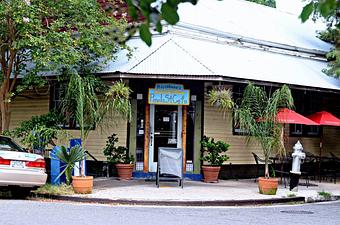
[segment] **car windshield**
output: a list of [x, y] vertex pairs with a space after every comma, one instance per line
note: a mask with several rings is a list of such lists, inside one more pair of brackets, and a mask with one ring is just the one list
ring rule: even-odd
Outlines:
[[25, 152], [25, 150], [23, 149], [9, 138], [5, 137], [0, 137], [0, 150], [7, 151], [14, 151]]

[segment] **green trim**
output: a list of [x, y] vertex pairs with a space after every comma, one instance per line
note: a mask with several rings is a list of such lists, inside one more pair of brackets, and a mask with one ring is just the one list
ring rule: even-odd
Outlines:
[[201, 153], [200, 152], [201, 147], [200, 140], [201, 142], [202, 124], [202, 120], [201, 122], [202, 116], [201, 114], [202, 110], [202, 102], [200, 101], [196, 101], [195, 113], [194, 136], [194, 163], [194, 173], [199, 174], [200, 172], [200, 157]]
[[136, 139], [137, 121], [137, 101], [136, 99], [132, 99], [131, 102], [131, 118], [129, 130], [129, 153], [133, 155], [136, 159]]

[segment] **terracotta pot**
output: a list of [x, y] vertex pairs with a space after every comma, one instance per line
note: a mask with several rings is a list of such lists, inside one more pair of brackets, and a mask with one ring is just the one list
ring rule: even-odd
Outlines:
[[72, 176], [72, 185], [75, 192], [75, 193], [84, 194], [88, 194], [92, 193], [93, 187], [93, 176]]
[[277, 190], [278, 186], [278, 178], [268, 178], [268, 179], [264, 177], [260, 177], [259, 180], [259, 191], [261, 194], [272, 195], [276, 195]]
[[134, 166], [133, 164], [116, 164], [116, 166], [118, 174], [119, 179], [124, 180], [131, 180], [132, 178], [132, 174]]
[[221, 167], [219, 166], [202, 166], [202, 169], [204, 177], [204, 182], [210, 183], [213, 182], [218, 182], [219, 170], [220, 172]]

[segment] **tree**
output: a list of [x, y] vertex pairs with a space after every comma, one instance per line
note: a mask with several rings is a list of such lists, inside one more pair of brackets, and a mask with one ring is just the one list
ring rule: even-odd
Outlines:
[[[129, 99], [131, 90], [121, 81], [116, 82], [111, 86], [98, 91], [98, 87], [103, 85], [102, 81], [90, 74], [84, 74], [80, 75], [75, 71], [70, 75], [67, 88], [63, 102], [63, 111], [68, 113], [69, 116], [74, 116], [80, 128], [81, 146], [83, 151], [85, 151], [87, 139], [90, 132], [94, 127], [102, 125], [103, 120], [108, 116], [117, 114], [122, 116], [125, 118], [130, 119], [131, 115], [131, 107]], [[85, 176], [84, 165], [81, 165], [81, 175]], [[104, 94], [104, 99], [100, 103], [99, 99], [101, 94]], [[113, 123], [111, 121], [106, 124]]]
[[293, 108], [293, 100], [291, 92], [288, 86], [284, 85], [279, 89], [278, 89], [271, 95], [267, 94], [264, 88], [256, 86], [249, 82], [244, 92], [239, 106], [236, 107], [234, 113], [235, 122], [237, 124], [247, 137], [248, 142], [249, 140], [254, 139], [258, 141], [262, 148], [265, 159], [265, 177], [269, 179], [269, 170], [268, 165], [270, 154], [277, 152], [283, 154], [285, 150], [281, 140], [282, 124], [277, 123], [277, 114], [280, 108]]
[[[126, 46], [123, 44], [126, 38], [127, 24], [125, 20], [117, 20], [100, 7], [96, 0], [65, 0], [61, 1], [45, 0], [0, 0], [0, 62], [1, 66], [0, 77], [0, 90], [1, 132], [9, 128], [11, 110], [10, 105], [12, 99], [17, 93], [21, 91], [28, 85], [44, 86], [45, 80], [41, 75], [47, 72], [55, 75], [63, 73], [74, 69], [82, 63], [96, 62], [95, 59], [101, 58], [103, 62], [114, 57], [114, 53], [121, 48]], [[23, 78], [22, 85], [17, 85], [19, 79]]]
[[328, 69], [325, 69], [324, 72], [329, 75], [338, 78], [340, 77], [340, 0], [310, 0], [308, 4], [305, 5], [300, 15], [302, 22], [307, 21], [312, 15], [313, 21], [321, 17], [327, 22], [327, 27], [326, 31], [320, 33], [319, 37], [323, 40], [334, 44], [334, 48], [327, 54], [327, 58], [329, 62]]

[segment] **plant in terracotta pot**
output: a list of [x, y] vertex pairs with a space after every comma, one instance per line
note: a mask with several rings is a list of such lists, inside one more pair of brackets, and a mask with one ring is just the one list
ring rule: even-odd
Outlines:
[[[98, 126], [109, 124], [104, 122], [107, 117], [119, 115], [130, 120], [131, 114], [131, 106], [129, 100], [129, 95], [131, 91], [122, 81], [115, 82], [112, 86], [109, 86], [101, 80], [92, 75], [90, 70], [86, 70], [86, 68], [82, 68], [84, 73], [81, 75], [76, 71], [69, 72], [69, 76], [67, 88], [63, 101], [63, 112], [70, 117], [72, 116], [75, 118], [80, 131], [81, 143], [81, 148], [85, 153], [87, 139], [90, 132]], [[72, 177], [72, 183], [75, 193], [91, 193], [93, 186], [93, 176], [85, 176], [85, 161], [82, 159], [80, 169], [80, 176], [76, 176]], [[105, 96], [100, 102], [99, 95]]]
[[235, 125], [239, 127], [246, 137], [248, 142], [252, 139], [255, 139], [262, 148], [265, 162], [265, 170], [264, 177], [259, 177], [259, 192], [262, 194], [270, 194], [275, 195], [278, 187], [278, 178], [270, 178], [269, 171], [269, 157], [272, 155], [283, 155], [285, 151], [283, 144], [281, 141], [281, 124], [277, 123], [276, 118], [277, 118], [277, 114], [280, 108], [293, 108], [293, 98], [290, 90], [288, 86], [284, 85], [276, 90], [272, 94], [268, 94], [263, 87], [258, 87], [249, 82], [244, 91], [242, 99], [240, 99], [240, 104], [235, 108], [234, 115]]
[[118, 174], [118, 177], [122, 180], [130, 180], [132, 179], [132, 175], [134, 164], [134, 159], [133, 155], [129, 155], [128, 150], [126, 147], [120, 146], [115, 146], [118, 141], [116, 134], [112, 134], [112, 135], [108, 137], [108, 142], [107, 140], [106, 146], [103, 151], [104, 154], [107, 158], [108, 163], [116, 166]]
[[201, 142], [202, 148], [202, 152], [203, 156], [201, 158], [202, 161], [207, 163], [209, 165], [203, 165], [202, 168], [203, 173], [204, 177], [204, 182], [218, 182], [218, 178], [220, 169], [221, 169], [221, 165], [229, 159], [229, 157], [224, 153], [229, 150], [228, 149], [230, 145], [222, 141], [216, 141], [212, 138], [211, 138], [204, 136]]

